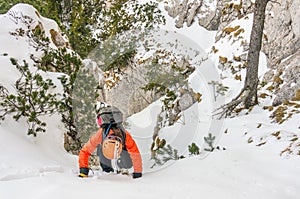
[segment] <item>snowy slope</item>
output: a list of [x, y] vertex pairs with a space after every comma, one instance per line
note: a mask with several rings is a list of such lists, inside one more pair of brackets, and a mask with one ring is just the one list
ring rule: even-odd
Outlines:
[[[38, 135], [36, 139], [26, 135], [26, 122], [22, 121], [15, 123], [10, 117], [0, 125], [0, 133], [0, 199], [32, 199], [99, 198], [156, 198], [218, 198], [239, 199], [243, 198], [282, 199], [295, 199], [299, 197], [300, 191], [299, 177], [300, 173], [300, 163], [299, 156], [292, 155], [280, 156], [280, 152], [287, 148], [292, 135], [299, 132], [299, 125], [300, 115], [295, 115], [281, 125], [275, 124], [270, 121], [269, 112], [261, 108], [270, 102], [266, 99], [261, 101], [261, 104], [248, 114], [243, 113], [238, 117], [224, 120], [222, 124], [218, 129], [219, 140], [217, 144], [221, 149], [205, 155], [187, 158], [171, 163], [164, 169], [149, 170], [139, 179], [133, 179], [126, 176], [101, 174], [97, 171], [90, 172], [91, 178], [83, 179], [77, 177], [78, 168], [77, 163], [78, 158], [65, 152], [63, 148], [63, 126], [56, 115], [48, 119], [47, 133]], [[190, 141], [195, 141], [201, 145], [203, 135], [207, 134], [215, 125], [210, 116], [213, 106], [210, 100], [191, 107], [186, 111], [187, 125], [178, 125], [164, 130], [161, 134], [184, 153]], [[8, 15], [0, 15], [0, 22], [5, 25], [0, 34], [0, 61], [3, 73], [0, 73], [0, 83], [6, 86], [12, 85], [18, 76], [18, 71], [8, 62], [10, 56], [28, 60], [28, 54], [23, 52], [32, 52], [25, 38], [21, 38], [17, 41], [7, 33], [16, 28], [15, 23], [7, 19]], [[148, 138], [147, 129], [152, 130], [155, 120], [151, 120], [159, 109], [159, 105], [154, 103], [142, 112], [131, 117], [131, 129], [142, 151], [146, 153], [150, 143], [143, 144], [143, 138]], [[210, 92], [207, 85], [197, 84], [197, 82], [208, 82], [210, 77], [206, 73], [207, 69], [199, 67], [189, 80], [192, 87], [201, 91]], [[182, 33], [192, 38], [194, 34], [203, 34], [213, 39], [216, 33], [206, 31], [202, 28], [197, 32], [197, 26], [193, 26], [191, 33], [189, 29], [182, 29]], [[228, 80], [232, 91], [228, 93], [226, 97], [234, 97], [239, 87], [234, 80]], [[191, 132], [186, 143], [182, 143], [182, 134], [170, 134], [174, 132], [183, 132]], [[210, 49], [212, 42], [208, 39], [208, 43], [196, 42], [205, 49]], [[33, 9], [21, 4], [17, 9], [32, 13]], [[280, 130], [283, 135], [280, 141], [270, 134]], [[230, 47], [230, 43], [218, 46], [220, 52], [224, 52]], [[45, 27], [56, 26], [52, 20], [46, 20]], [[214, 62], [213, 56], [210, 63], [204, 62], [207, 67]], [[142, 159], [147, 163], [147, 153]], [[248, 144], [250, 138], [255, 141]], [[257, 144], [267, 142], [258, 147]], [[2, 56], [7, 52], [9, 56]], [[55, 73], [48, 76], [55, 77]], [[169, 24], [173, 21], [168, 18]], [[249, 26], [246, 22], [242, 25]]]
[[[262, 120], [261, 116], [254, 114], [253, 115], [228, 121], [230, 130], [220, 141], [219, 145], [227, 149], [224, 151], [216, 151], [202, 160], [197, 157], [181, 160], [170, 166], [162, 170], [152, 173], [147, 173], [140, 179], [134, 180], [126, 176], [105, 175], [97, 172], [95, 176], [87, 179], [79, 179], [75, 175], [73, 166], [61, 168], [57, 167], [44, 167], [48, 164], [41, 161], [41, 165], [45, 164], [43, 169], [38, 170], [33, 168], [30, 170], [20, 169], [15, 171], [14, 175], [7, 175], [2, 177], [0, 183], [0, 188], [1, 198], [13, 199], [20, 198], [41, 198], [45, 199], [56, 198], [66, 198], [101, 197], [107, 197], [116, 198], [120, 197], [129, 198], [152, 198], [156, 197], [171, 198], [193, 198], [197, 197], [214, 198], [260, 198], [264, 199], [269, 198], [275, 198], [296, 199], [299, 193], [300, 184], [298, 179], [300, 166], [299, 160], [294, 158], [286, 159], [278, 156], [276, 147], [271, 144], [261, 148], [254, 146], [250, 146], [243, 142], [243, 134], [240, 130], [250, 128], [255, 123]], [[28, 145], [22, 145], [23, 150], [30, 152]], [[19, 159], [19, 161], [26, 161], [28, 154], [24, 157]], [[250, 125], [245, 124], [245, 120], [250, 121]], [[11, 170], [8, 168], [3, 168], [4, 171]], [[15, 159], [10, 156], [10, 160]]]

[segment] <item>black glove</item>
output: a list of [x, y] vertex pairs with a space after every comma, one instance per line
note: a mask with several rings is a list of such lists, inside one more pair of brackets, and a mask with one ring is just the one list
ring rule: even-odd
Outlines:
[[133, 173], [133, 178], [138, 178], [142, 177], [142, 173]]
[[88, 177], [89, 169], [90, 168], [80, 168], [80, 170], [79, 174], [80, 172], [79, 177], [85, 178]]

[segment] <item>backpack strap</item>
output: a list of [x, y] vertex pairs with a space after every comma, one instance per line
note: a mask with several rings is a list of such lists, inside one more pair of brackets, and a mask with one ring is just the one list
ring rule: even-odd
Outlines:
[[104, 140], [107, 136], [110, 130], [112, 123], [111, 123], [107, 126], [109, 127], [105, 127], [102, 132], [102, 140], [101, 144], [102, 144]]
[[126, 149], [126, 144], [125, 146], [126, 139], [126, 135], [125, 130], [122, 124], [117, 124], [117, 126], [116, 126], [121, 132], [122, 139], [123, 143], [122, 142], [123, 146], [123, 149]]

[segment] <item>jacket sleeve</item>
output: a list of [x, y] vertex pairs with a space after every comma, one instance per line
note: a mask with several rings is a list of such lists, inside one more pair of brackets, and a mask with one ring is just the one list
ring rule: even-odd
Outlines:
[[79, 156], [79, 168], [89, 168], [88, 162], [90, 155], [94, 152], [98, 145], [99, 144], [101, 143], [102, 139], [102, 129], [99, 129], [97, 133], [92, 136], [88, 141], [82, 148], [80, 151]]
[[128, 152], [129, 153], [132, 160], [134, 171], [134, 172], [138, 173], [142, 173], [142, 160], [141, 155], [137, 146], [131, 135], [126, 131], [126, 140], [125, 142], [126, 148]]

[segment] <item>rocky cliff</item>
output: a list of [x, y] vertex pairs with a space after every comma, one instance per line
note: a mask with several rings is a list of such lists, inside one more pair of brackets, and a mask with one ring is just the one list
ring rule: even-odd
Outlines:
[[299, 11], [300, 7], [300, 1], [294, 0], [279, 0], [275, 3], [269, 2], [267, 9], [267, 13], [265, 27], [265, 39], [263, 47], [263, 52], [268, 56], [268, 66], [270, 69], [266, 76], [265, 80], [266, 82], [282, 79], [279, 83], [278, 89], [275, 90], [276, 96], [273, 102], [273, 105], [278, 105], [282, 103], [286, 100], [289, 100], [295, 97], [300, 87], [300, 15]]
[[[273, 105], [278, 105], [287, 100], [294, 98], [300, 88], [300, 47], [300, 15], [299, 11], [300, 7], [300, 1], [294, 0], [280, 0], [276, 1], [270, 1], [267, 5], [263, 45], [262, 51], [266, 54], [269, 71], [265, 74], [264, 82], [275, 82], [276, 87], [273, 91], [276, 95], [273, 101]], [[170, 16], [174, 18], [176, 22], [176, 27], [182, 28], [184, 23], [189, 27], [193, 23], [199, 22], [198, 24], [210, 30], [218, 30], [216, 41], [218, 41], [224, 34], [224, 27], [237, 18], [241, 18], [254, 11], [254, 0], [242, 0], [238, 1], [228, 0], [219, 1], [215, 0], [213, 1], [203, 0], [199, 1], [187, 0], [170, 0], [165, 2], [165, 8]]]

